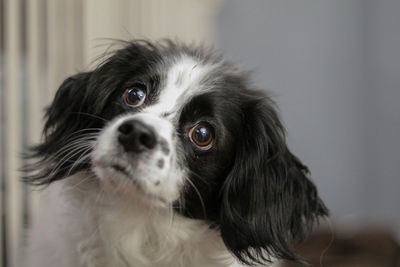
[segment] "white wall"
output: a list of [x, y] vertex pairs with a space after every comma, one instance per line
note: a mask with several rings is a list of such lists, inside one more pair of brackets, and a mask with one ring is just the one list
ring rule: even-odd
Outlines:
[[84, 42], [85, 62], [90, 63], [104, 51], [111, 42], [108, 38], [114, 38], [127, 40], [134, 39], [144, 39], [157, 40], [161, 38], [167, 38], [178, 39], [187, 43], [196, 42], [212, 43], [213, 29], [215, 16], [223, 0], [113, 0], [85, 0], [83, 9], [84, 15]]
[[368, 128], [370, 144], [370, 159], [368, 163], [368, 191], [367, 201], [368, 207], [367, 212], [376, 217], [395, 217], [400, 225], [400, 107], [400, 0], [384, 0], [376, 1], [370, 0], [368, 6], [367, 27], [369, 31], [365, 34], [369, 36], [366, 56], [368, 60], [367, 82], [370, 93], [368, 107], [369, 113]]
[[291, 1], [287, 0], [251, 1], [227, 0], [217, 22], [219, 47], [227, 53], [228, 57], [240, 62], [248, 68], [255, 69], [254, 76], [257, 84], [273, 93], [281, 109], [282, 116], [288, 130], [290, 147], [310, 168], [322, 196], [337, 221], [362, 220], [366, 218], [385, 221], [400, 226], [400, 139], [400, 15], [400, 1], [392, 0], [373, 1], [357, 0], [331, 0], [315, 1], [305, 0]]

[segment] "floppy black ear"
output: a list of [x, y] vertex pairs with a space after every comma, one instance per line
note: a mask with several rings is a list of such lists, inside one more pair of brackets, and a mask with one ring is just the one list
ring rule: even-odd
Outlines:
[[83, 160], [77, 163], [77, 159], [82, 158], [86, 148], [83, 144], [79, 149], [78, 144], [78, 137], [88, 133], [87, 129], [98, 127], [99, 119], [93, 118], [93, 104], [88, 103], [88, 92], [87, 88], [91, 73], [81, 73], [66, 79], [58, 89], [51, 105], [46, 109], [45, 118], [46, 121], [44, 127], [42, 140], [40, 144], [30, 149], [31, 153], [26, 156], [36, 161], [23, 169], [27, 174], [24, 180], [29, 183], [38, 185], [47, 184], [62, 178], [67, 174], [73, 174], [76, 170], [81, 169], [88, 163]]
[[320, 216], [327, 215], [327, 210], [317, 194], [316, 186], [308, 179], [308, 170], [288, 149], [286, 145], [284, 130], [270, 100], [260, 97], [256, 97], [244, 104], [243, 113], [242, 131], [239, 135], [241, 145], [237, 150], [234, 166], [225, 182], [222, 192], [222, 204], [220, 218], [220, 228], [222, 237], [229, 250], [241, 261], [246, 264], [264, 264], [270, 262], [271, 258], [277, 258], [293, 260], [300, 260], [291, 248], [294, 242], [303, 238]]

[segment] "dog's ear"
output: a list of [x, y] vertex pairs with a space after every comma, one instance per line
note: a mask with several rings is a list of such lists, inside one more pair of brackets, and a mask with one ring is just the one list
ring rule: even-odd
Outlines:
[[[75, 171], [73, 170], [82, 167], [76, 160], [80, 158], [86, 147], [82, 145], [82, 149], [78, 149], [78, 147], [73, 145], [75, 141], [77, 146], [78, 142], [79, 133], [84, 134], [86, 129], [94, 128], [98, 127], [99, 119], [93, 118], [93, 105], [87, 102], [88, 95], [87, 88], [91, 73], [80, 73], [66, 79], [57, 90], [53, 101], [46, 110], [45, 117], [45, 122], [41, 144], [31, 148], [31, 153], [26, 156], [36, 162], [26, 166], [24, 170], [27, 174], [24, 180], [29, 183], [38, 185], [47, 184], [64, 177], [66, 173], [71, 174]], [[72, 165], [74, 161], [78, 164]]]
[[87, 88], [88, 80], [90, 77], [90, 73], [80, 73], [66, 79], [59, 87], [51, 104], [46, 109], [45, 115], [44, 136], [47, 138], [55, 138], [59, 139], [65, 136], [65, 131], [69, 131], [72, 128], [79, 128], [79, 125], [71, 125], [72, 122], [79, 124], [79, 121], [74, 120], [77, 115], [77, 112], [82, 112], [86, 111], [84, 106], [85, 104], [85, 99], [87, 95]]
[[220, 218], [220, 228], [222, 237], [229, 250], [242, 262], [246, 264], [265, 264], [274, 258], [294, 260], [301, 260], [291, 249], [293, 243], [305, 237], [318, 217], [327, 215], [327, 210], [317, 194], [316, 186], [308, 179], [308, 169], [287, 149], [284, 131], [271, 101], [259, 96], [246, 103], [243, 108], [243, 116], [242, 129], [237, 143], [240, 144], [236, 152], [235, 162], [221, 192], [222, 204]]

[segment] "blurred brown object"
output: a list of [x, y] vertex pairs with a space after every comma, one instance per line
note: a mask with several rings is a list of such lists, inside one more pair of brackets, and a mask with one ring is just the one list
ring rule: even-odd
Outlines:
[[[368, 228], [362, 229], [350, 235], [345, 235], [335, 232], [333, 242], [332, 239], [332, 234], [330, 230], [322, 230], [315, 233], [298, 247], [297, 251], [311, 266], [336, 267], [396, 267], [400, 266], [400, 246], [392, 233], [381, 228]], [[307, 266], [290, 262], [284, 262], [282, 267], [292, 267]]]

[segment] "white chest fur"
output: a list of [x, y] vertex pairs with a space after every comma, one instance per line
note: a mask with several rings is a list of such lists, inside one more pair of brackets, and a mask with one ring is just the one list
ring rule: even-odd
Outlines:
[[227, 251], [217, 231], [211, 229], [202, 221], [187, 219], [171, 211], [153, 209], [109, 195], [100, 189], [96, 183], [80, 175], [56, 183], [48, 188], [48, 193], [40, 221], [31, 231], [27, 251], [27, 259], [26, 266], [36, 267], [43, 266], [75, 267], [80, 266], [112, 267], [171, 266], [193, 266], [230, 266], [236, 263], [233, 258]]

